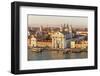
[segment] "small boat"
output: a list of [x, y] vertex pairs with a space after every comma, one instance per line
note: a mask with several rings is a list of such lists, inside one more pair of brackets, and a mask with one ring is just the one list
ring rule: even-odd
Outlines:
[[40, 48], [32, 48], [32, 52], [38, 52], [36, 53], [41, 52], [44, 51]]

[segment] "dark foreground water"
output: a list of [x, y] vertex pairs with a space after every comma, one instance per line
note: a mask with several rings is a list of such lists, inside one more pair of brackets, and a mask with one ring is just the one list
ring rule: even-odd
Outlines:
[[30, 48], [28, 51], [28, 60], [52, 60], [56, 59], [54, 60], [59, 59], [74, 59], [87, 58], [88, 57], [88, 53], [87, 52], [75, 53], [66, 53], [66, 54], [62, 52], [64, 51], [48, 51], [36, 52], [32, 52]]

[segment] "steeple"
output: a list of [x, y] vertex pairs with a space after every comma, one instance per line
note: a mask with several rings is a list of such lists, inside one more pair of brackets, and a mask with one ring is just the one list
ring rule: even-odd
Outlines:
[[69, 25], [68, 24], [64, 27], [64, 31], [68, 32], [69, 30]]
[[69, 32], [72, 33], [72, 29], [73, 31], [71, 24], [69, 27]]
[[30, 36], [30, 31], [28, 29], [28, 36]]
[[43, 28], [41, 24], [40, 29], [41, 33], [42, 32], [42, 28]]
[[63, 26], [61, 24], [60, 29], [61, 33], [63, 30]]

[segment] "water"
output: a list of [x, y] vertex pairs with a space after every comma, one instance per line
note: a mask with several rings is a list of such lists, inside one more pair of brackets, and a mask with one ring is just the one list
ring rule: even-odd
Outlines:
[[81, 59], [79, 58], [83, 59], [81, 58], [87, 58], [88, 57], [88, 53], [87, 52], [75, 53], [68, 53], [64, 54], [63, 51], [49, 51], [45, 50], [41, 52], [32, 52], [31, 49], [28, 49], [28, 60], [51, 60], [64, 59]]

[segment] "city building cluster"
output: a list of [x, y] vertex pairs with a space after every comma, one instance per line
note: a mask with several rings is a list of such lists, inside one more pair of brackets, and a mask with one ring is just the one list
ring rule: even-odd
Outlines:
[[59, 48], [63, 49], [70, 48], [87, 48], [88, 46], [88, 32], [85, 28], [85, 30], [80, 30], [80, 27], [79, 30], [77, 30], [70, 25], [66, 24], [64, 24], [59, 27], [51, 27], [47, 25], [48, 26], [42, 27], [44, 26], [36, 27], [28, 27], [28, 47], [42, 47], [55, 48], [53, 49]]

